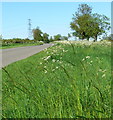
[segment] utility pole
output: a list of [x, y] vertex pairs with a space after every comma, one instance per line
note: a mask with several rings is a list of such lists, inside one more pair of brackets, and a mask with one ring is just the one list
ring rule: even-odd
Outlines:
[[31, 19], [28, 19], [28, 38], [31, 39], [32, 38], [32, 34], [31, 25]]

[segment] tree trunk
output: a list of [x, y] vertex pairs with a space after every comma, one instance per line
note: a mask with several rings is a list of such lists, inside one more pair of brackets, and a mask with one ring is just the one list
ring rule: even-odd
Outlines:
[[96, 34], [94, 41], [95, 43], [97, 40], [97, 36]]
[[89, 37], [87, 39], [89, 42]]

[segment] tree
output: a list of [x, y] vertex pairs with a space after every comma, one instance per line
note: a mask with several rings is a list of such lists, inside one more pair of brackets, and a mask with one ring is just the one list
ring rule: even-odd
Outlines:
[[113, 34], [109, 35], [111, 36], [111, 40], [113, 40]]
[[91, 39], [91, 37], [95, 39], [95, 41], [97, 41], [97, 37], [100, 35], [101, 35], [107, 31], [105, 30], [109, 30], [110, 29], [109, 22], [108, 23], [109, 19], [104, 15], [100, 15], [96, 13], [94, 14], [92, 14], [92, 8], [86, 4], [81, 4], [80, 6], [79, 4], [78, 12], [74, 13], [76, 14], [72, 16], [74, 17], [72, 18], [73, 20], [70, 24], [71, 29], [74, 30], [73, 35], [74, 36], [79, 37], [81, 39], [85, 39], [89, 40], [90, 37]]
[[104, 15], [100, 15], [96, 13], [92, 15], [93, 19], [92, 33], [93, 35], [92, 36], [95, 40], [93, 41], [97, 41], [97, 37], [103, 34], [103, 33], [106, 34], [106, 31], [110, 29], [110, 25], [109, 21], [108, 23], [109, 19], [108, 17]]
[[42, 32], [39, 28], [38, 26], [36, 29], [33, 29], [33, 36], [35, 41], [43, 41]]
[[54, 40], [57, 41], [61, 40], [61, 36], [62, 35], [58, 34], [54, 36]]
[[51, 36], [49, 41], [52, 42], [53, 40], [52, 36]]
[[110, 36], [103, 36], [103, 40], [113, 40], [113, 34], [108, 35]]
[[49, 34], [45, 33], [43, 33], [43, 40], [45, 43], [49, 43], [50, 42], [48, 36], [49, 38]]
[[89, 20], [91, 17], [92, 8], [86, 4], [80, 4], [77, 12], [75, 12], [75, 16], [74, 14], [72, 19], [74, 20], [70, 23], [70, 26], [73, 31], [74, 29], [73, 36], [79, 37], [81, 39], [86, 39], [84, 38], [89, 39], [89, 34], [87, 34], [87, 30], [89, 29], [89, 26], [88, 26], [90, 22]]
[[2, 41], [2, 35], [0, 35], [0, 47], [2, 44], [3, 39]]
[[66, 36], [62, 36], [61, 39], [64, 40], [68, 40], [68, 37]]
[[68, 33], [68, 40], [71, 36], [72, 35]]
[[0, 35], [0, 41], [2, 39], [2, 35]]

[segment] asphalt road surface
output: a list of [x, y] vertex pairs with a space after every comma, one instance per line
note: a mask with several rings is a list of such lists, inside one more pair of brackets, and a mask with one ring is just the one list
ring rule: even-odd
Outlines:
[[[21, 47], [6, 49], [0, 49], [0, 60], [2, 60], [2, 62], [0, 65], [0, 68], [7, 66], [7, 65], [20, 60], [24, 59], [37, 53], [45, 49], [54, 45], [55, 44], [42, 44], [44, 45], [35, 46], [31, 46]], [[2, 56], [2, 59], [1, 58]]]

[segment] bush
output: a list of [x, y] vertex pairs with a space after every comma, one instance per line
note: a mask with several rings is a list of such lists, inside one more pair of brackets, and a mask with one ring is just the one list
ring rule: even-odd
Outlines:
[[9, 46], [15, 44], [29, 44], [27, 43], [31, 44], [35, 43], [34, 44], [36, 43], [36, 45], [42, 45], [43, 43], [43, 41], [38, 41], [26, 39], [14, 38], [12, 39], [2, 39], [0, 42], [1, 45], [4, 46]]

